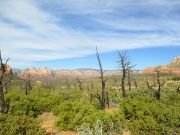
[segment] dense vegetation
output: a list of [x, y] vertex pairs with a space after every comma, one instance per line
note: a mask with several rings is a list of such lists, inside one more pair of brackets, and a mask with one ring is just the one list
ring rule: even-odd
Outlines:
[[[56, 125], [60, 130], [65, 130], [76, 131], [81, 129], [81, 131], [89, 129], [95, 134], [97, 131], [95, 124], [99, 121], [103, 131], [103, 134], [110, 134], [110, 132], [115, 132], [121, 134], [126, 130], [130, 130], [133, 135], [146, 135], [173, 134], [175, 133], [180, 134], [180, 91], [177, 89], [180, 84], [178, 80], [174, 79], [174, 75], [163, 75], [163, 78], [168, 78], [161, 91], [161, 97], [159, 101], [156, 97], [156, 93], [159, 88], [156, 86], [148, 88], [146, 82], [149, 79], [149, 85], [154, 85], [153, 75], [148, 75], [148, 78], [143, 75], [136, 74], [132, 76], [137, 79], [137, 89], [133, 83], [131, 91], [127, 91], [127, 97], [123, 97], [120, 88], [120, 76], [116, 76], [108, 77], [106, 87], [109, 93], [109, 109], [107, 105], [105, 109], [101, 109], [100, 103], [97, 97], [97, 93], [100, 93], [101, 89], [100, 81], [98, 78], [81, 80], [82, 88], [78, 87], [79, 85], [76, 79], [69, 79], [67, 84], [67, 80], [62, 80], [50, 82], [42, 81], [31, 81], [32, 89], [26, 96], [25, 92], [25, 88], [21, 86], [27, 81], [17, 78], [11, 81], [9, 85], [7, 94], [5, 94], [5, 98], [9, 105], [9, 111], [5, 114], [0, 114], [0, 134], [5, 135], [27, 134], [28, 135], [43, 135], [47, 133], [39, 126], [38, 116], [44, 112], [52, 112], [57, 116]], [[84, 132], [83, 134], [88, 134]]]

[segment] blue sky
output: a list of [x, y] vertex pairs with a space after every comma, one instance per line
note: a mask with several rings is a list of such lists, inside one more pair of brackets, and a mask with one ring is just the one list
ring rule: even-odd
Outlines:
[[[129, 56], [132, 64], [135, 65], [134, 69], [142, 69], [145, 67], [154, 66], [171, 63], [172, 60], [177, 56], [179, 56], [180, 52], [180, 47], [176, 46], [167, 46], [165, 47], [149, 47], [143, 48], [131, 49], [127, 50]], [[38, 67], [48, 67], [49, 65], [53, 65], [54, 69], [69, 69], [88, 68], [98, 69], [98, 64], [97, 59], [95, 54], [91, 54], [93, 55], [88, 55], [83, 57], [77, 58], [78, 57], [65, 59], [60, 59], [49, 61], [47, 61], [37, 62], [33, 64], [37, 66]], [[100, 55], [103, 67], [103, 68], [108, 70], [115, 69], [119, 69], [118, 63], [117, 62], [119, 57], [118, 56], [118, 51], [110, 51], [112, 52], [101, 53]]]
[[180, 0], [96, 0], [30, 0], [0, 0], [0, 48], [4, 57], [10, 57], [10, 63], [13, 68], [23, 68], [35, 66], [39, 67], [43, 67], [45, 66], [54, 68], [69, 69], [89, 67], [92, 68], [98, 68], [98, 67], [95, 55], [95, 48], [97, 45], [101, 53], [102, 61], [105, 69], [117, 69], [117, 50], [127, 49], [132, 60], [138, 66], [135, 68], [140, 69], [149, 66], [157, 65], [170, 62], [174, 57], [180, 55]]

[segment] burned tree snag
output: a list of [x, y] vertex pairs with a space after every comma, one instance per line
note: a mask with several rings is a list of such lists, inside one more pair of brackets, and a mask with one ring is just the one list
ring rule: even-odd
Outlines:
[[129, 69], [128, 74], [128, 86], [130, 92], [131, 90], [131, 85], [132, 87], [131, 82], [131, 71]]
[[98, 93], [98, 98], [101, 104], [101, 109], [104, 109], [106, 106], [106, 92], [105, 88], [106, 80], [104, 78], [104, 74], [101, 62], [98, 50], [98, 48], [96, 48], [97, 53], [96, 54], [99, 66], [100, 70], [100, 73], [101, 77], [100, 75], [102, 88], [101, 95], [101, 97]]
[[[148, 80], [147, 75], [146, 77], [146, 84], [148, 89], [151, 90], [157, 85], [153, 83], [152, 85]], [[154, 82], [156, 80], [154, 77]]]
[[148, 80], [146, 78], [146, 82], [148, 89], [151, 89], [151, 87]]
[[72, 89], [71, 88], [70, 84], [68, 79], [66, 79], [66, 82], [65, 82], [68, 90]]
[[82, 83], [80, 79], [78, 78], [77, 77], [78, 86], [81, 92], [83, 91]]
[[158, 90], [156, 96], [156, 97], [159, 101], [161, 96], [161, 91], [162, 87], [165, 83], [164, 79], [162, 82], [160, 79], [160, 70], [158, 68], [156, 71], [157, 77], [156, 81], [157, 81]]
[[9, 59], [9, 58], [7, 59], [5, 63], [4, 64], [2, 58], [1, 54], [1, 50], [0, 53], [0, 95], [1, 109], [1, 113], [4, 114], [2, 113], [7, 113], [9, 109], [9, 102], [6, 101], [4, 95], [5, 95], [4, 88], [11, 80], [12, 78], [10, 77], [8, 81], [5, 81], [5, 76], [7, 73], [7, 63]]
[[180, 85], [177, 89], [177, 92], [180, 92]]
[[90, 103], [92, 103], [93, 97], [92, 92], [90, 95]]
[[109, 94], [106, 90], [106, 96], [107, 100], [106, 98], [107, 102], [108, 108], [110, 107], [109, 102]]
[[136, 79], [133, 79], [134, 85], [137, 89], [138, 87]]
[[28, 95], [31, 90], [32, 90], [31, 77], [30, 72], [27, 76], [26, 80], [25, 89], [25, 95]]
[[122, 70], [122, 80], [121, 85], [122, 89], [123, 97], [126, 97], [127, 96], [125, 86], [125, 81], [128, 70], [129, 71], [136, 65], [131, 65], [131, 63], [129, 57], [130, 56], [128, 56], [126, 51], [122, 51], [120, 52], [119, 53], [119, 59], [118, 64], [119, 62], [120, 67]]

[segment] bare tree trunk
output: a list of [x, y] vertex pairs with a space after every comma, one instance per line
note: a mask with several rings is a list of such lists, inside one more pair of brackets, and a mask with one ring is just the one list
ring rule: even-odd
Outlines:
[[136, 80], [135, 78], [134, 80], [134, 84], [137, 89], [138, 87]]
[[107, 101], [108, 109], [110, 107], [109, 102], [109, 95], [107, 91], [106, 90]]
[[120, 60], [118, 62], [120, 66], [120, 67], [122, 70], [123, 75], [122, 76], [122, 83], [121, 84], [123, 97], [127, 97], [125, 86], [126, 73], [131, 70], [132, 67], [133, 69], [134, 65], [131, 65], [131, 63], [129, 57], [130, 56], [128, 56], [126, 51], [121, 51], [123, 52], [119, 52], [119, 56]]
[[147, 79], [146, 82], [148, 89], [151, 89], [150, 85]]
[[125, 84], [126, 73], [127, 72], [123, 71], [122, 82], [121, 87], [122, 85], [122, 89], [123, 97], [124, 97], [128, 96], [126, 95]]
[[178, 87], [177, 90], [177, 92], [180, 92], [180, 87]]
[[97, 54], [97, 59], [99, 64], [101, 77], [100, 76], [101, 80], [101, 83], [102, 87], [101, 98], [99, 95], [98, 97], [101, 104], [101, 108], [104, 109], [106, 106], [106, 98], [105, 100], [106, 95], [105, 90], [106, 92], [105, 88], [105, 84], [106, 80], [105, 82], [104, 78], [102, 65], [100, 59], [99, 53], [97, 47], [96, 49], [97, 53], [96, 56]]
[[83, 91], [82, 83], [80, 79], [78, 78], [77, 77], [78, 84], [80, 91]]
[[30, 73], [29, 73], [26, 80], [25, 91], [25, 95], [28, 95], [29, 93], [32, 89], [31, 81], [31, 77]]
[[93, 96], [94, 95], [90, 94], [90, 102], [92, 103]]
[[7, 67], [7, 63], [9, 59], [7, 59], [5, 63], [3, 63], [1, 55], [1, 50], [0, 52], [0, 95], [1, 109], [1, 113], [7, 113], [9, 109], [9, 103], [7, 102], [6, 101], [4, 97], [5, 92], [4, 91], [4, 86], [5, 86], [10, 82], [12, 78], [10, 76], [10, 79], [8, 81], [4, 82], [5, 74], [6, 76]]
[[105, 88], [105, 83], [106, 82], [102, 81], [102, 90], [101, 101], [102, 99], [101, 106], [103, 110], [106, 106], [105, 95], [106, 97]]
[[0, 81], [0, 94], [1, 108], [1, 113], [5, 113], [6, 103], [5, 102], [3, 90], [3, 88], [2, 84], [3, 86], [2, 81]]
[[131, 71], [129, 69], [128, 74], [128, 86], [130, 92], [131, 90]]
[[161, 72], [157, 71], [157, 80], [158, 88], [157, 99], [160, 100], [160, 98], [161, 94], [160, 96], [161, 88], [160, 77], [160, 73]]
[[71, 88], [70, 84], [68, 79], [66, 79], [66, 85], [68, 90], [72, 89]]
[[164, 85], [165, 81], [161, 82], [160, 77], [160, 70], [157, 69], [156, 74], [157, 72], [157, 82], [158, 88], [157, 95], [156, 95], [158, 100], [160, 100], [161, 94], [161, 89], [163, 88], [160, 88]]

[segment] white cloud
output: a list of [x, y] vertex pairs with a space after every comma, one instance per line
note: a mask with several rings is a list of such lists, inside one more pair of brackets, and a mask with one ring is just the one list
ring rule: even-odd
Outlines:
[[[4, 1], [0, 0], [0, 47], [4, 56], [12, 59], [12, 65], [16, 67], [24, 65], [31, 65], [31, 62], [36, 61], [40, 61], [83, 56], [90, 54], [93, 54], [95, 50], [95, 46], [99, 46], [102, 51], [107, 51], [128, 48], [134, 48], [152, 46], [175, 45], [179, 45], [180, 33], [180, 23], [179, 25], [180, 15], [166, 17], [171, 13], [175, 13], [174, 6], [180, 4], [178, 1], [171, 2], [167, 0], [159, 2], [152, 0], [150, 1], [140, 0], [141, 3], [137, 4], [132, 0], [120, 0], [104, 1], [94, 0], [90, 2], [85, 0], [75, 1], [77, 0], [45, 1], [41, 1], [25, 0], [21, 1], [17, 0], [8, 0]], [[96, 30], [91, 31], [88, 27], [86, 32], [78, 28], [81, 24], [81, 20], [79, 20], [79, 25], [76, 25], [78, 29], [74, 29], [69, 25], [69, 21], [65, 26], [63, 23], [63, 18], [62, 16], [68, 14], [79, 16], [83, 15], [91, 20], [101, 24], [108, 29]], [[137, 7], [143, 10], [143, 11], [152, 12], [152, 17], [144, 16], [142, 17], [137, 8]], [[145, 10], [144, 8], [150, 9], [150, 8], [154, 7], [155, 11], [151, 10]], [[129, 31], [123, 34], [122, 30]], [[137, 14], [133, 14], [133, 10], [137, 12]], [[164, 8], [168, 9], [164, 13]], [[119, 29], [119, 33], [115, 31]], [[131, 9], [134, 5], [134, 9]], [[154, 19], [159, 16], [156, 20]]]

